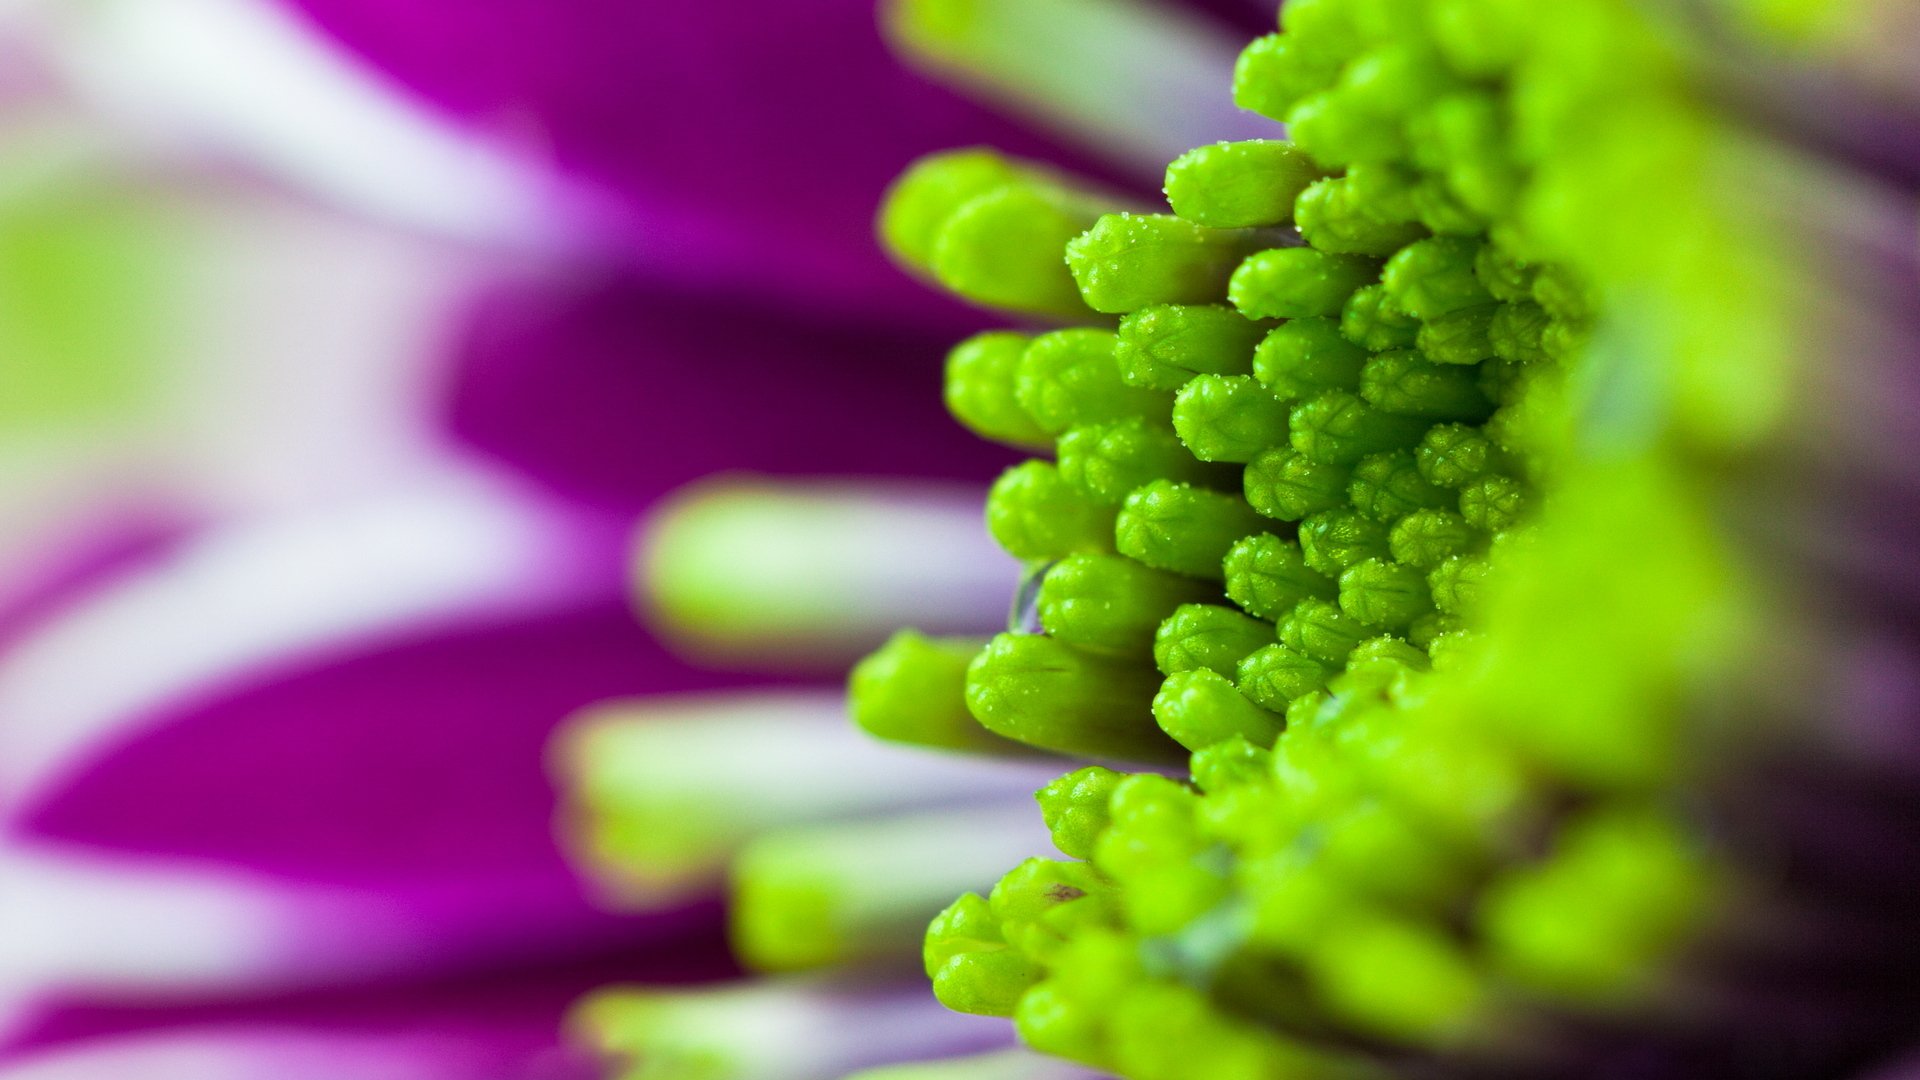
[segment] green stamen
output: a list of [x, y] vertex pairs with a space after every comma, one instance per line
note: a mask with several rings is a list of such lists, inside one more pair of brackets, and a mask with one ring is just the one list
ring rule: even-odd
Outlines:
[[1101, 504], [1118, 507], [1132, 491], [1161, 478], [1213, 488], [1230, 487], [1233, 479], [1231, 469], [1198, 461], [1175, 434], [1148, 421], [1136, 418], [1112, 423], [1073, 428], [1059, 439], [1056, 466], [1062, 478]]
[[1263, 528], [1261, 520], [1239, 497], [1167, 481], [1157, 481], [1130, 494], [1121, 508], [1113, 533], [1118, 551], [1151, 567], [1199, 578], [1215, 580], [1222, 579], [1221, 561], [1234, 542]]
[[1180, 605], [1204, 600], [1215, 594], [1211, 588], [1190, 578], [1151, 569], [1130, 559], [1111, 555], [1074, 555], [1052, 566], [1042, 580], [1037, 601], [1040, 624], [1051, 636], [1085, 649], [1143, 657], [1152, 650], [1157, 627]]
[[1433, 608], [1423, 573], [1413, 567], [1373, 557], [1350, 567], [1340, 575], [1340, 606], [1342, 611], [1364, 626], [1377, 629], [1403, 630], [1417, 618]]
[[1323, 172], [1289, 143], [1277, 140], [1256, 140], [1199, 147], [1182, 155], [1167, 168], [1164, 191], [1176, 215], [1199, 224], [1219, 228], [1284, 225], [1292, 222], [1295, 198]]
[[1239, 690], [1259, 706], [1283, 715], [1293, 700], [1325, 686], [1331, 673], [1321, 664], [1282, 645], [1275, 644], [1264, 647], [1244, 659], [1238, 667], [1236, 682]]
[[1343, 339], [1337, 324], [1330, 318], [1300, 318], [1291, 320], [1269, 333], [1260, 343], [1253, 356], [1253, 374], [1273, 393], [1283, 398], [1306, 398], [1331, 389], [1357, 389], [1360, 372], [1367, 359], [1367, 351]]
[[1299, 544], [1306, 565], [1329, 578], [1336, 578], [1352, 565], [1373, 558], [1384, 558], [1390, 555], [1388, 527], [1349, 508], [1338, 508], [1311, 516], [1302, 522], [1299, 531]]
[[1474, 273], [1474, 265], [1481, 249], [1481, 243], [1467, 238], [1445, 236], [1421, 241], [1404, 248], [1388, 261], [1382, 275], [1382, 283], [1395, 304], [1401, 309], [1424, 321], [1431, 321], [1452, 312], [1489, 303], [1494, 299]]
[[1285, 725], [1281, 717], [1251, 702], [1227, 677], [1202, 667], [1169, 676], [1152, 703], [1153, 714], [1163, 731], [1183, 746], [1194, 752], [1239, 737], [1259, 745], [1271, 745]]
[[1297, 521], [1317, 512], [1341, 506], [1347, 501], [1352, 474], [1344, 467], [1316, 462], [1288, 446], [1263, 452], [1247, 465], [1243, 475], [1243, 492], [1249, 504], [1260, 514], [1285, 521]]
[[1019, 367], [1028, 345], [1028, 338], [1016, 333], [1002, 331], [979, 334], [962, 342], [949, 353], [945, 364], [944, 397], [948, 411], [968, 429], [986, 439], [1022, 448], [1043, 449], [1048, 445], [1049, 435], [1019, 403], [1016, 391]]
[[1250, 376], [1201, 375], [1188, 382], [1175, 397], [1171, 416], [1177, 434], [1194, 456], [1202, 461], [1244, 463], [1286, 437], [1289, 408]]
[[1354, 291], [1375, 280], [1381, 265], [1375, 260], [1357, 256], [1326, 253], [1306, 247], [1269, 249], [1249, 257], [1232, 271], [1226, 294], [1235, 307], [1250, 318], [1296, 318], [1337, 315]]
[[1329, 666], [1344, 665], [1350, 653], [1370, 633], [1365, 627], [1344, 613], [1336, 603], [1323, 599], [1302, 600], [1281, 619], [1276, 627], [1279, 642], [1295, 652]]
[[1410, 221], [1379, 217], [1365, 196], [1365, 190], [1346, 177], [1319, 180], [1298, 195], [1294, 213], [1300, 232], [1315, 249], [1334, 253], [1386, 257], [1424, 234], [1424, 229]]
[[1375, 352], [1415, 346], [1421, 323], [1411, 315], [1399, 309], [1383, 285], [1369, 285], [1353, 293], [1341, 311], [1340, 318], [1341, 334], [1350, 342]]
[[1311, 568], [1309, 560], [1299, 545], [1267, 533], [1260, 533], [1244, 539], [1234, 545], [1224, 560], [1224, 574], [1229, 597], [1244, 610], [1263, 619], [1276, 619], [1307, 597], [1331, 597], [1336, 595], [1336, 587], [1330, 577]]
[[1112, 548], [1115, 513], [1065, 480], [1052, 464], [1031, 460], [1005, 471], [990, 490], [986, 508], [987, 526], [993, 537], [1008, 553], [1025, 560], [1054, 560], [1082, 551], [1098, 552]]
[[1391, 522], [1417, 510], [1450, 506], [1455, 501], [1451, 493], [1427, 480], [1419, 469], [1414, 452], [1403, 450], [1366, 457], [1354, 468], [1348, 494], [1352, 506], [1365, 516], [1379, 522]]
[[987, 887], [1008, 864], [1030, 856], [1044, 844], [1027, 808], [1017, 803], [992, 809], [956, 809], [869, 822], [851, 822], [783, 829], [760, 835], [741, 852], [732, 867], [731, 939], [737, 953], [748, 966], [762, 972], [792, 972], [912, 956], [920, 947], [929, 921], [963, 890]]
[[1452, 556], [1466, 552], [1478, 544], [1480, 537], [1463, 517], [1450, 511], [1438, 509], [1423, 509], [1410, 514], [1395, 523], [1390, 536], [1390, 547], [1395, 560], [1422, 569], [1431, 569]]
[[1417, 417], [1392, 414], [1370, 406], [1356, 395], [1341, 391], [1330, 391], [1296, 405], [1290, 414], [1290, 440], [1293, 448], [1311, 460], [1325, 464], [1352, 466], [1368, 455], [1412, 446], [1422, 437], [1429, 424], [1427, 420]]
[[1155, 633], [1153, 650], [1156, 666], [1164, 675], [1194, 670], [1209, 670], [1230, 678], [1240, 661], [1248, 654], [1272, 640], [1272, 626], [1231, 607], [1195, 603], [1181, 606], [1162, 622]]
[[1063, 776], [1040, 789], [1035, 796], [1056, 848], [1067, 856], [1083, 860], [1091, 858], [1095, 842], [1110, 824], [1109, 802], [1112, 792], [1126, 775], [1098, 766], [1088, 766]]
[[1137, 761], [1166, 760], [1177, 757], [1176, 749], [1151, 721], [1150, 702], [1159, 682], [1156, 673], [1142, 665], [1102, 658], [1044, 636], [1001, 634], [976, 657], [968, 671], [966, 693], [969, 710], [989, 730], [1020, 743], [1069, 754]]
[[930, 638], [911, 630], [903, 630], [853, 668], [849, 681], [849, 709], [855, 723], [870, 735], [890, 742], [979, 753], [1016, 753], [1025, 749], [987, 733], [972, 717], [965, 704], [965, 676], [968, 665], [986, 643], [984, 638]]
[[1043, 431], [1056, 436], [1076, 425], [1165, 416], [1171, 402], [1166, 394], [1124, 384], [1115, 355], [1117, 337], [1109, 331], [1077, 328], [1046, 333], [1033, 338], [1017, 366], [1015, 389], [1018, 403]]
[[1489, 416], [1493, 407], [1478, 387], [1476, 372], [1467, 368], [1429, 363], [1422, 354], [1411, 350], [1396, 350], [1373, 356], [1362, 369], [1359, 393], [1367, 403], [1384, 412], [1441, 421], [1477, 421]]
[[1269, 325], [1247, 319], [1225, 305], [1155, 305], [1129, 313], [1120, 320], [1117, 356], [1122, 379], [1130, 385], [1163, 390], [1177, 390], [1194, 376], [1201, 374], [1235, 375], [1250, 372], [1253, 353]]
[[1207, 304], [1226, 295], [1228, 279], [1256, 238], [1251, 234], [1207, 228], [1171, 215], [1121, 213], [1106, 214], [1065, 244], [1066, 263], [1086, 305], [1099, 312], [1122, 314], [1159, 304]]

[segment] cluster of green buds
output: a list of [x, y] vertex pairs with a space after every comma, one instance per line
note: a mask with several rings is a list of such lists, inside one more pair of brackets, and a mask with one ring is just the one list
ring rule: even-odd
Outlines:
[[1030, 574], [1009, 631], [983, 644], [901, 634], [854, 672], [854, 716], [883, 739], [992, 753], [1048, 752], [1086, 761], [1037, 795], [1059, 858], [1023, 861], [985, 895], [966, 893], [932, 923], [923, 954], [937, 996], [952, 1010], [1011, 1017], [1028, 1046], [1139, 1080], [1538, 1073], [1600, 1060], [1631, 1031], [1651, 1076], [1683, 1071], [1704, 1042], [1751, 1039], [1768, 1024], [1700, 957], [1739, 948], [1769, 893], [1699, 795], [1764, 737], [1724, 729], [1750, 689], [1768, 603], [1701, 496], [1775, 427], [1795, 343], [1791, 268], [1716, 170], [1757, 148], [1685, 76], [1688, 39], [1664, 5], [1608, 0], [1289, 0], [1280, 30], [1244, 51], [1233, 88], [1240, 106], [1284, 123], [1289, 137], [1201, 146], [1167, 168], [1168, 214], [1133, 205], [1041, 166], [974, 149], [932, 156], [903, 175], [883, 211], [881, 233], [899, 259], [963, 298], [1062, 328], [988, 331], [955, 347], [945, 373], [950, 411], [981, 437], [1037, 452], [992, 487], [987, 524]]

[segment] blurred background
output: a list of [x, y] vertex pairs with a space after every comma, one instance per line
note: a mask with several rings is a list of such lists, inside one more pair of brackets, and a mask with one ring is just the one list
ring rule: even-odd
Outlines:
[[[1017, 574], [978, 524], [983, 485], [1011, 458], [962, 432], [940, 408], [940, 356], [981, 319], [934, 297], [886, 262], [871, 237], [872, 212], [896, 171], [924, 151], [986, 142], [1150, 194], [1166, 157], [1196, 142], [1257, 132], [1226, 100], [1235, 50], [1272, 24], [1271, 4], [1066, 2], [1027, 6], [1026, 50], [920, 32], [965, 5], [776, 0], [721, 5], [593, 0], [13, 0], [0, 6], [0, 842], [0, 1077], [554, 1077], [592, 1074], [558, 1029], [578, 994], [605, 981], [698, 982], [735, 974], [712, 886], [751, 821], [715, 825], [712, 792], [676, 792], [652, 883], [589, 881], [562, 847], [599, 842], [556, 823], [571, 760], [548, 740], [579, 709], [617, 698], [608, 729], [653, 723], [682, 741], [634, 744], [643, 783], [674, 786], [656, 754], [725, 754], [730, 744], [781, 748], [789, 772], [826, 768], [844, 798], [784, 803], [787, 818], [1026, 798], [1033, 775], [992, 765], [868, 785], [900, 767], [836, 742], [843, 667], [899, 624], [984, 634], [1003, 624]], [[1161, 59], [1150, 72], [1128, 62], [1149, 42]]]

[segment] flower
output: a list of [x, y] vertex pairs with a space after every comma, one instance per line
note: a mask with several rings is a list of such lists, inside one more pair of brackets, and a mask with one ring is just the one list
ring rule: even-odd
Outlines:
[[[1236, 99], [1288, 125], [1290, 138], [1201, 146], [1168, 167], [1169, 214], [1144, 212], [1054, 168], [970, 149], [922, 160], [891, 192], [881, 229], [904, 264], [976, 303], [1081, 326], [969, 338], [949, 357], [947, 399], [961, 422], [1001, 443], [1056, 452], [1003, 474], [986, 511], [997, 540], [1033, 568], [1032, 623], [973, 645], [902, 637], [856, 669], [854, 711], [866, 726], [905, 742], [1094, 759], [1038, 793], [1058, 859], [1030, 859], [935, 918], [922, 953], [937, 996], [956, 1011], [1010, 1017], [1030, 1048], [1130, 1077], [1482, 1075], [1837, 1076], [1902, 1058], [1914, 1042], [1912, 977], [1896, 959], [1914, 946], [1911, 844], [1893, 836], [1916, 796], [1910, 597], [1887, 507], [1911, 504], [1910, 477], [1892, 464], [1908, 428], [1915, 223], [1903, 151], [1783, 102], [1771, 83], [1814, 86], [1848, 120], [1912, 95], [1855, 27], [1797, 5], [1530, 4], [1472, 0], [1295, 0], [1241, 58]], [[908, 855], [851, 865], [785, 837], [796, 858], [736, 866], [735, 934], [750, 941], [763, 918], [788, 931], [779, 955], [839, 960], [893, 938], [871, 899], [938, 876]], [[623, 1023], [617, 991], [587, 1013], [605, 1045], [637, 1056], [639, 1075], [679, 1076], [645, 1016]], [[1017, 11], [954, 4], [981, 40], [1015, 36]], [[741, 1032], [708, 1035], [708, 1062], [751, 1075]], [[990, 1075], [991, 1064], [926, 1062], [926, 1074]]]
[[[315, 469], [282, 427], [236, 440], [216, 463], [246, 494], [211, 483], [153, 527], [118, 531], [32, 567], [42, 585], [9, 612], [0, 694], [7, 702], [4, 839], [9, 964], [0, 985], [1, 1069], [19, 1076], [215, 1074], [575, 1075], [544, 1027], [574, 988], [605, 980], [604, 968], [661, 979], [710, 977], [727, 969], [709, 948], [711, 865], [693, 865], [626, 917], [595, 912], [552, 843], [539, 743], [552, 721], [588, 702], [613, 696], [741, 714], [751, 680], [670, 660], [626, 615], [625, 529], [678, 482], [722, 468], [975, 476], [998, 455], [929, 431], [936, 407], [905, 358], [934, 351], [953, 314], [909, 295], [833, 223], [865, 210], [891, 161], [940, 139], [1003, 138], [1004, 131], [881, 65], [876, 52], [813, 88], [898, 103], [899, 117], [859, 138], [873, 192], [859, 193], [844, 147], [810, 141], [814, 205], [761, 197], [775, 124], [709, 172], [678, 171], [633, 153], [664, 133], [611, 115], [579, 86], [519, 85], [486, 106], [524, 105], [551, 136], [563, 179], [612, 197], [577, 198], [604, 234], [589, 246], [571, 232], [535, 251], [491, 250], [447, 289], [469, 313], [448, 357], [402, 353], [408, 392], [442, 376], [452, 387], [412, 398], [384, 386], [353, 404], [396, 421], [397, 444], [347, 470]], [[400, 219], [423, 245], [525, 238], [474, 199], [458, 211], [406, 202], [246, 115], [207, 129], [338, 201]], [[920, 487], [822, 500], [883, 540], [901, 527], [940, 539], [954, 630], [979, 631], [1004, 564], [929, 522], [977, 515], [977, 494]], [[181, 7], [159, 34], [137, 7], [104, 5], [55, 30], [148, 61], [214, 24], [265, 35], [292, 78], [314, 74], [312, 59], [232, 4]], [[735, 13], [686, 17], [678, 40], [657, 17], [646, 35], [602, 35], [609, 13], [587, 5], [584, 39], [558, 17], [543, 22], [620, 73], [653, 70], [595, 45], [706, 42], [786, 56], [792, 28]], [[949, 766], [945, 800], [921, 787], [878, 797], [877, 806], [926, 808], [1007, 794], [1004, 770]], [[312, 408], [364, 371], [316, 349], [318, 377], [282, 416], [312, 434]], [[869, 557], [837, 579], [851, 595], [881, 598], [918, 564]], [[898, 601], [837, 613], [843, 655], [898, 617]], [[751, 502], [790, 535], [807, 506], [761, 498]], [[820, 419], [853, 403], [868, 424], [822, 438]], [[185, 96], [218, 122], [248, 94]], [[863, 449], [877, 438], [917, 446], [877, 469]], [[120, 69], [195, 80], [207, 72], [171, 61]], [[1001, 1042], [991, 1025], [961, 1023], [960, 1047]], [[737, 64], [690, 64], [676, 80], [739, 74]], [[486, 177], [514, 189], [532, 169], [524, 159]], [[764, 699], [783, 716], [820, 698], [784, 693]], [[85, 89], [101, 67], [68, 60], [68, 77]], [[782, 71], [751, 66], [765, 100]], [[755, 645], [756, 623], [719, 643]], [[472, 14], [440, 24], [487, 34]], [[407, 135], [404, 115], [368, 129]], [[914, 1020], [895, 1053], [914, 1053]], [[221, 327], [255, 323], [229, 310]]]

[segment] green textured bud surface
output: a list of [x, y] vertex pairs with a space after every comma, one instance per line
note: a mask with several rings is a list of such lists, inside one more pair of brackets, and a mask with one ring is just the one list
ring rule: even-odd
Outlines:
[[1019, 402], [1016, 390], [1019, 367], [1029, 341], [1024, 335], [1001, 331], [976, 335], [959, 344], [948, 355], [945, 366], [944, 397], [949, 412], [970, 430], [984, 438], [1014, 446], [1039, 449], [1048, 445], [1050, 435]]
[[1228, 279], [1250, 243], [1246, 234], [1209, 228], [1169, 215], [1123, 213], [1106, 214], [1065, 244], [1066, 263], [1086, 305], [1099, 312], [1122, 314], [1159, 304], [1206, 304], [1224, 297]]
[[1111, 331], [1077, 328], [1041, 334], [1030, 341], [1016, 368], [1015, 395], [1020, 406], [1048, 435], [1057, 435], [1076, 425], [1164, 416], [1170, 404], [1168, 395], [1127, 385], [1121, 379], [1115, 353], [1117, 338]]
[[1316, 596], [1330, 597], [1336, 594], [1336, 587], [1330, 577], [1311, 568], [1299, 544], [1263, 532], [1245, 538], [1232, 546], [1223, 563], [1228, 596], [1244, 610], [1265, 619], [1277, 618], [1303, 599]]
[[1066, 481], [1052, 464], [1032, 460], [1005, 471], [990, 490], [986, 507], [987, 526], [994, 539], [1014, 557], [1030, 560], [1054, 560], [1077, 552], [1110, 550], [1112, 544], [1114, 512]]
[[1270, 325], [1250, 320], [1226, 305], [1168, 305], [1155, 305], [1134, 311], [1121, 318], [1117, 356], [1122, 379], [1130, 385], [1163, 390], [1177, 390], [1196, 374], [1238, 375], [1251, 370], [1253, 352]]
[[1163, 189], [1175, 214], [1198, 224], [1221, 228], [1282, 225], [1292, 222], [1295, 198], [1322, 173], [1314, 163], [1288, 143], [1277, 139], [1218, 143], [1189, 151], [1169, 165]]
[[1380, 268], [1377, 261], [1359, 256], [1331, 254], [1304, 247], [1270, 249], [1250, 256], [1233, 270], [1226, 294], [1237, 310], [1250, 318], [1294, 318], [1337, 315], [1355, 290], [1375, 280]]
[[1042, 627], [1055, 638], [1087, 649], [1143, 657], [1151, 651], [1157, 626], [1180, 605], [1202, 601], [1216, 594], [1212, 588], [1191, 578], [1155, 570], [1122, 556], [1081, 554], [1069, 557], [1049, 568], [1041, 582], [1036, 610]]
[[1227, 551], [1237, 540], [1262, 529], [1262, 521], [1240, 497], [1166, 481], [1157, 481], [1130, 494], [1121, 509], [1114, 527], [1115, 544], [1121, 553], [1152, 567], [1197, 578], [1219, 580], [1224, 575], [1220, 564]]
[[1152, 703], [1153, 714], [1163, 730], [1184, 747], [1197, 751], [1236, 737], [1258, 745], [1271, 745], [1285, 725], [1281, 717], [1253, 703], [1227, 677], [1205, 668], [1179, 672], [1168, 677]]
[[1209, 462], [1244, 463], [1287, 438], [1288, 407], [1251, 376], [1200, 375], [1189, 381], [1176, 396], [1171, 415], [1176, 433], [1196, 458]]
[[1327, 318], [1300, 318], [1290, 320], [1267, 335], [1260, 343], [1253, 356], [1253, 373], [1270, 391], [1282, 398], [1305, 398], [1330, 389], [1352, 390], [1358, 387], [1360, 373], [1367, 359], [1367, 351], [1345, 340], [1334, 320]]
[[1118, 507], [1131, 492], [1160, 478], [1214, 488], [1231, 488], [1233, 476], [1230, 467], [1207, 464], [1196, 459], [1173, 432], [1160, 425], [1138, 418], [1103, 424], [1077, 427], [1060, 436], [1057, 452], [1057, 467], [1061, 478], [1101, 504]]
[[1249, 462], [1243, 474], [1243, 492], [1249, 504], [1260, 514], [1285, 521], [1297, 521], [1314, 513], [1344, 505], [1353, 473], [1344, 467], [1316, 462], [1288, 446], [1264, 452]]
[[877, 738], [906, 744], [994, 753], [1018, 749], [984, 731], [967, 710], [964, 697], [966, 668], [985, 644], [985, 639], [929, 637], [904, 629], [854, 667], [849, 678], [849, 708], [856, 725]]
[[1165, 675], [1204, 668], [1229, 677], [1244, 656], [1272, 641], [1272, 625], [1230, 607], [1213, 604], [1188, 604], [1176, 609], [1156, 630], [1153, 647], [1156, 666]]
[[1002, 633], [970, 665], [965, 693], [969, 710], [986, 729], [1017, 742], [1062, 753], [1140, 761], [1166, 760], [1178, 753], [1152, 722], [1150, 704], [1159, 682], [1158, 674], [1146, 666], [1098, 657], [1051, 638]]

